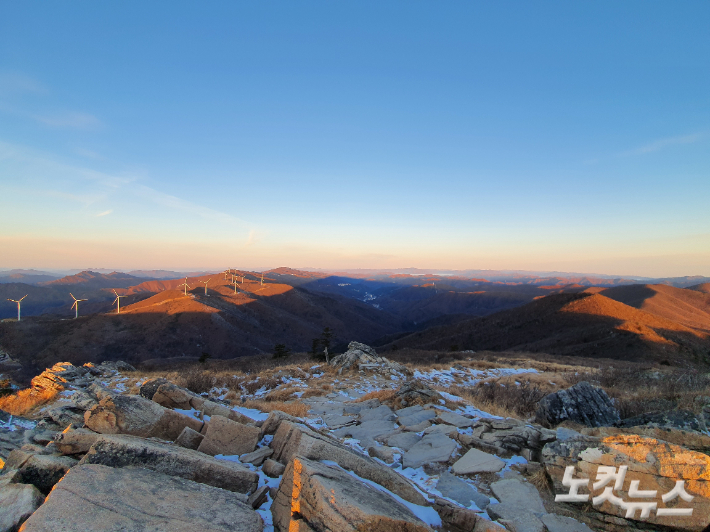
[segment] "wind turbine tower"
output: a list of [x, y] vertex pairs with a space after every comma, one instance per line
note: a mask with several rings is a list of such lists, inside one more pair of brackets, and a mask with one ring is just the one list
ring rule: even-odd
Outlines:
[[191, 288], [187, 283], [187, 278], [185, 278], [185, 282], [179, 285], [178, 284], [178, 289], [180, 286], [184, 286], [184, 295], [187, 295], [186, 290], [187, 292], [187, 289]]
[[87, 301], [87, 299], [78, 299], [73, 296], [74, 295], [70, 293], [71, 296], [74, 300], [74, 302], [71, 308], [74, 309], [75, 309], [75, 319], [78, 318], [78, 303], [81, 301]]
[[209, 279], [207, 281], [203, 281], [201, 280], [199, 281], [205, 285], [205, 295], [207, 295], [207, 285], [211, 278], [207, 278]]
[[261, 275], [261, 279], [260, 283], [262, 287], [264, 283], [264, 276], [263, 271]]
[[27, 297], [27, 294], [18, 300], [8, 299], [8, 301], [16, 302], [17, 306], [17, 321], [19, 322], [21, 318], [21, 301]]
[[114, 293], [116, 296], [116, 298], [113, 303], [117, 304], [117, 313], [120, 313], [120, 298], [124, 297], [128, 297], [126, 296], [119, 296], [114, 288]]
[[237, 288], [238, 284], [236, 279], [233, 279], [232, 283], [230, 283], [234, 285], [234, 293], [237, 294]]
[[231, 269], [228, 269], [224, 271], [224, 280], [227, 280], [228, 276], [228, 274], [231, 274]]

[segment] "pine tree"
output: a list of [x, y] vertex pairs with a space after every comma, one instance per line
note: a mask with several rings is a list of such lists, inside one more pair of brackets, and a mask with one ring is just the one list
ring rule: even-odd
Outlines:
[[286, 358], [290, 355], [290, 351], [286, 346], [285, 344], [278, 344], [274, 346], [273, 358], [275, 359]]

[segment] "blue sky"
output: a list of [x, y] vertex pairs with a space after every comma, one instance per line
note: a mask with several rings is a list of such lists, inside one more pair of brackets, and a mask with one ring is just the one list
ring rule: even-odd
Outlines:
[[329, 268], [381, 267], [541, 269], [649, 276], [710, 274], [710, 3], [704, 2], [445, 2], [335, 2], [91, 3], [0, 3], [0, 228], [0, 268], [195, 268], [305, 266]]

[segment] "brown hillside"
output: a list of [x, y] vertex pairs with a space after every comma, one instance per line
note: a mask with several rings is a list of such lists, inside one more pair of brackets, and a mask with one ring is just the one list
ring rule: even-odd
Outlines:
[[710, 361], [710, 341], [706, 332], [619, 302], [600, 294], [579, 293], [565, 294], [545, 296], [523, 306], [491, 315], [441, 327], [436, 327], [398, 339], [387, 346], [408, 347], [423, 349], [520, 350], [565, 355], [612, 358], [626, 360], [670, 360], [680, 363], [684, 361], [696, 363]]
[[633, 307], [697, 330], [710, 332], [710, 294], [699, 291], [673, 287], [668, 285], [631, 285], [610, 288], [601, 292], [604, 296]]
[[29, 318], [20, 322], [0, 322], [0, 332], [3, 348], [24, 363], [42, 367], [59, 360], [81, 363], [120, 359], [134, 364], [149, 359], [179, 357], [198, 357], [205, 351], [215, 358], [226, 358], [272, 352], [275, 344], [282, 343], [294, 351], [304, 351], [310, 348], [312, 339], [318, 337], [327, 325], [334, 333], [333, 343], [361, 339], [366, 342], [401, 330], [401, 323], [395, 318], [364, 303], [339, 297], [316, 294], [287, 285], [245, 279], [235, 295], [233, 285], [228, 285], [223, 276], [211, 276], [207, 296], [197, 278], [187, 280], [192, 288], [186, 296], [182, 290], [167, 289], [136, 303], [127, 302], [118, 315], [115, 311], [89, 315], [80, 315], [79, 319]]
[[701, 284], [695, 285], [687, 288], [690, 290], [693, 290], [706, 293], [710, 293], [710, 283], [703, 283]]

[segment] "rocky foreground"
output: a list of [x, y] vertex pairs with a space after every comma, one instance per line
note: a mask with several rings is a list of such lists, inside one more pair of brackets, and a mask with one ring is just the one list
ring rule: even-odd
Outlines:
[[[56, 399], [40, 409], [34, 419], [0, 418], [0, 454], [5, 461], [0, 478], [0, 531], [112, 530], [219, 531], [422, 531], [481, 532], [494, 530], [568, 532], [596, 530], [703, 530], [710, 521], [710, 441], [706, 425], [693, 432], [656, 424], [617, 428], [619, 417], [606, 393], [584, 382], [541, 400], [538, 420], [548, 427], [568, 420], [579, 429], [559, 428], [555, 430], [527, 421], [491, 416], [410, 376], [406, 367], [389, 362], [364, 345], [353, 343], [347, 354], [330, 362], [340, 369], [338, 391], [301, 400], [311, 409], [302, 419], [279, 411], [265, 413], [232, 405], [212, 394], [197, 394], [163, 379], [141, 380], [138, 394], [126, 392], [124, 373], [135, 374], [128, 364], [116, 363], [78, 367], [59, 363], [33, 380], [34, 388], [59, 392]], [[389, 382], [392, 394], [367, 394], [362, 382]]]

